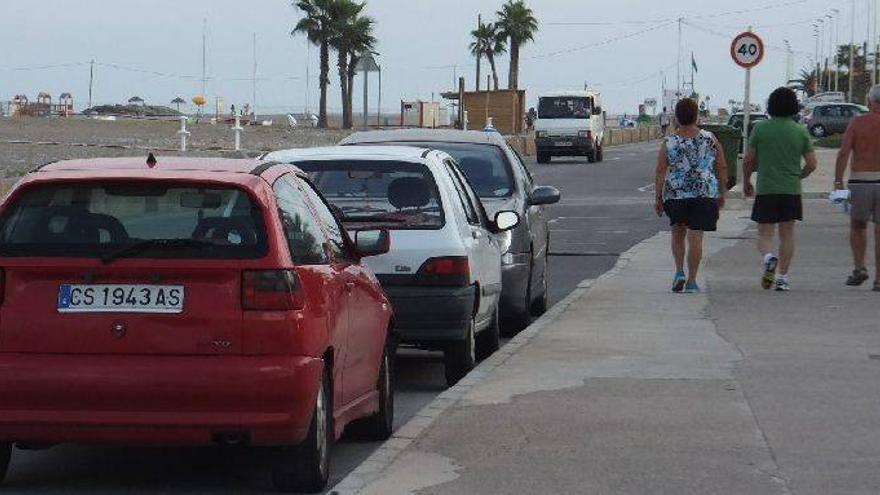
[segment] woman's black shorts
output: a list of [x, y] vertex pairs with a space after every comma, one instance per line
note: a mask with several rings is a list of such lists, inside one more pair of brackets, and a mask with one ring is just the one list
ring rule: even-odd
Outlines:
[[766, 195], [757, 195], [755, 199], [751, 216], [752, 220], [760, 224], [770, 224], [787, 222], [796, 220], [799, 221], [803, 220], [802, 196], [798, 195], [784, 194], [768, 194]]
[[690, 230], [703, 231], [716, 231], [719, 217], [719, 209], [717, 200], [713, 198], [689, 198], [687, 199], [672, 199], [664, 202], [664, 210], [666, 214], [670, 219], [670, 225], [686, 225]]

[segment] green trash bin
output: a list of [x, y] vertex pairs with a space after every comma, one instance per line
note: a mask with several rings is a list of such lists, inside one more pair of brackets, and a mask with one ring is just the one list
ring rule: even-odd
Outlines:
[[742, 137], [740, 129], [725, 125], [700, 125], [701, 128], [713, 133], [722, 145], [725, 152], [725, 156], [728, 166], [728, 178], [727, 185], [729, 189], [737, 184], [738, 158], [738, 151]]

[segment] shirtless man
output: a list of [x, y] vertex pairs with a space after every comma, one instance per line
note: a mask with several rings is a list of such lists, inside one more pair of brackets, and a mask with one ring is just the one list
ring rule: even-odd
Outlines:
[[848, 185], [851, 192], [851, 226], [850, 239], [855, 268], [845, 283], [851, 286], [859, 286], [869, 278], [865, 261], [867, 248], [867, 230], [869, 222], [873, 222], [875, 233], [875, 252], [876, 272], [873, 290], [880, 293], [880, 85], [872, 87], [868, 95], [870, 112], [853, 120], [846, 132], [837, 160], [834, 186], [836, 190], [844, 189], [843, 177], [852, 157], [851, 169]]

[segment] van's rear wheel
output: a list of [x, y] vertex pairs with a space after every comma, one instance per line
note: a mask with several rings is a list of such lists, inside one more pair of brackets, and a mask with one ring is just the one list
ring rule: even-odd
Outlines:
[[597, 160], [597, 154], [595, 150], [596, 149], [589, 151], [588, 151], [586, 156], [587, 156], [588, 163], [595, 163]]
[[466, 334], [463, 340], [450, 343], [444, 351], [445, 376], [448, 385], [453, 386], [474, 368], [476, 361], [475, 320], [472, 318], [466, 330]]
[[0, 446], [0, 484], [4, 481], [7, 474], [8, 468], [10, 463], [12, 450], [12, 443], [2, 443]]
[[329, 459], [333, 433], [332, 423], [331, 390], [331, 377], [326, 367], [316, 397], [313, 415], [308, 435], [300, 445], [291, 447], [280, 447], [276, 465], [272, 474], [274, 486], [278, 491], [314, 493], [323, 491], [329, 480]]
[[595, 161], [598, 162], [602, 162], [604, 159], [604, 150], [602, 145], [597, 144], [595, 154]]

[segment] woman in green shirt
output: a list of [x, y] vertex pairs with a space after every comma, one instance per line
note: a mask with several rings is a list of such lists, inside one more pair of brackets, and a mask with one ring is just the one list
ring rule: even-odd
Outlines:
[[[783, 87], [772, 92], [768, 101], [768, 112], [771, 118], [755, 125], [749, 140], [749, 148], [744, 161], [744, 193], [748, 198], [756, 194], [751, 179], [753, 171], [758, 171], [757, 192], [751, 218], [759, 224], [758, 248], [763, 258], [762, 288], [769, 289], [775, 285], [777, 291], [789, 291], [788, 271], [795, 251], [794, 222], [803, 220], [801, 190], [801, 181], [816, 169], [817, 163], [812, 141], [806, 129], [792, 119], [800, 110], [796, 94], [791, 89]], [[778, 228], [779, 239], [779, 257], [774, 252], [774, 235]], [[806, 160], [806, 165], [802, 167], [802, 159]]]

